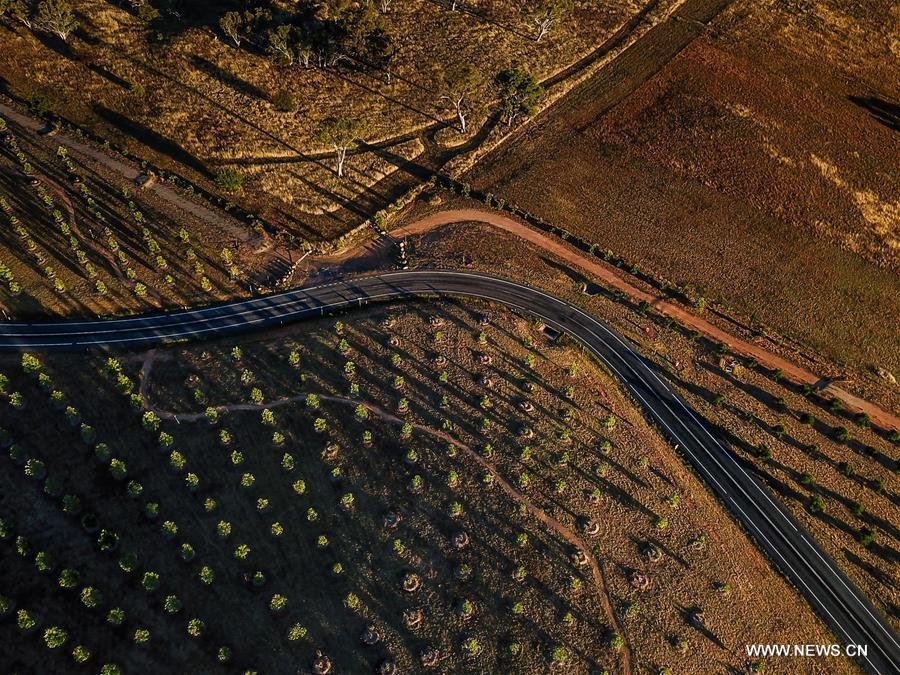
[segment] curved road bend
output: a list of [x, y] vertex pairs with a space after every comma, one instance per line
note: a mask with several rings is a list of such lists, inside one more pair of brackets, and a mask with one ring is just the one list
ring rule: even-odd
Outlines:
[[576, 307], [536, 289], [496, 277], [475, 273], [435, 270], [418, 270], [369, 276], [197, 309], [118, 319], [0, 324], [0, 350], [41, 349], [75, 349], [91, 347], [140, 347], [175, 340], [218, 336], [297, 320], [379, 301], [426, 295], [473, 297], [495, 302], [535, 315], [581, 342], [617, 375], [649, 416], [679, 448], [784, 575], [795, 585], [843, 644], [866, 646], [867, 653], [856, 658], [867, 672], [888, 675], [900, 672], [900, 643], [892, 627], [792, 517], [742, 465], [712, 430], [638, 353], [632, 343]]

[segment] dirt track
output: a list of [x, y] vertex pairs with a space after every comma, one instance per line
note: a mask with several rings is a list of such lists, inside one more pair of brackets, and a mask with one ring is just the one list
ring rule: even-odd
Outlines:
[[[485, 223], [523, 239], [583, 270], [606, 285], [623, 292], [638, 302], [647, 301], [661, 314], [670, 317], [712, 339], [726, 345], [734, 352], [754, 359], [768, 368], [780, 370], [787, 379], [798, 384], [821, 386], [822, 378], [766, 349], [735, 336], [681, 307], [634, 286], [599, 261], [587, 257], [577, 250], [518, 221], [497, 212], [474, 209], [461, 209], [439, 212], [393, 230], [391, 236], [402, 237], [426, 232], [448, 224], [470, 222]], [[821, 391], [842, 400], [850, 410], [865, 412], [878, 426], [900, 430], [900, 418], [893, 414], [832, 384], [826, 384]]]

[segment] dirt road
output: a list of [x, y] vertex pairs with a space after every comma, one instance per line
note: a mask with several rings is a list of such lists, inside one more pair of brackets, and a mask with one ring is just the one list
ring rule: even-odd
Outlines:
[[[717, 342], [725, 344], [734, 352], [746, 357], [755, 359], [767, 368], [780, 370], [787, 379], [798, 384], [821, 385], [823, 378], [764, 348], [733, 335], [680, 306], [673, 304], [662, 297], [637, 288], [600, 261], [587, 257], [579, 251], [516, 220], [498, 212], [475, 209], [459, 209], [439, 212], [393, 230], [389, 233], [396, 238], [427, 232], [447, 224], [471, 222], [483, 223], [512, 234], [574, 265], [609, 287], [622, 291], [637, 302], [646, 301], [659, 313], [669, 317]], [[823, 393], [842, 400], [851, 411], [867, 413], [873, 422], [884, 428], [900, 429], [900, 419], [894, 414], [833, 384], [827, 384], [822, 389]]]

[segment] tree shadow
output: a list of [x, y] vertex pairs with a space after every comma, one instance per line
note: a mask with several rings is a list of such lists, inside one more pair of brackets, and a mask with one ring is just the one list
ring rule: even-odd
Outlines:
[[900, 105], [884, 100], [875, 96], [864, 97], [851, 95], [847, 98], [854, 104], [868, 111], [871, 116], [880, 123], [893, 131], [900, 131]]
[[131, 83], [116, 75], [104, 67], [95, 63], [87, 63], [85, 68], [99, 75], [115, 85], [129, 91], [131, 90]]
[[100, 118], [109, 123], [128, 136], [132, 136], [141, 143], [156, 151], [168, 156], [173, 160], [189, 167], [208, 178], [213, 176], [202, 161], [170, 139], [132, 119], [98, 103], [93, 106], [93, 112]]
[[222, 68], [216, 64], [200, 56], [192, 55], [189, 60], [196, 68], [226, 85], [247, 96], [253, 98], [257, 98], [265, 101], [269, 101], [269, 94], [255, 85]]

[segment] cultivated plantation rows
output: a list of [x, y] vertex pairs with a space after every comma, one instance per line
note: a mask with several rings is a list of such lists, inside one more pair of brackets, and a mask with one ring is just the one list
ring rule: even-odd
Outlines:
[[[693, 671], [710, 656], [745, 665], [724, 646], [748, 631], [761, 638], [795, 628], [748, 620], [743, 608], [763, 602], [752, 581], [770, 575], [764, 561], [737, 536], [738, 530], [725, 519], [716, 531], [706, 529], [721, 509], [678, 463], [606, 376], [570, 348], [549, 344], [526, 319], [480, 315], [468, 307], [445, 305], [427, 313], [414, 309], [378, 310], [356, 320], [324, 320], [304, 332], [116, 357], [77, 357], [80, 369], [68, 367], [72, 357], [28, 354], [2, 360], [2, 442], [12, 468], [2, 478], [3, 555], [10, 572], [1, 591], [3, 641], [16, 641], [23, 663], [107, 673], [177, 669], [277, 672], [296, 667], [320, 672], [472, 671], [619, 670], [627, 666]], [[820, 632], [803, 605], [784, 588], [800, 631]]]
[[[815, 386], [793, 384], [783, 371], [770, 369], [752, 359], [731, 352], [727, 346], [656, 312], [649, 304], [634, 303], [625, 296], [597, 293], [585, 303], [584, 309], [608, 322], [610, 326], [632, 339], [699, 412], [717, 428], [725, 442], [797, 518], [880, 609], [890, 617], [899, 600], [894, 571], [898, 554], [897, 482], [899, 431], [879, 429], [868, 416], [849, 409], [841, 400]], [[524, 263], [533, 259], [529, 246], [500, 238], [496, 246], [484, 245], [490, 234], [485, 228], [456, 229], [441, 238], [420, 238], [413, 243], [419, 264], [440, 267], [458, 265], [460, 250], [479, 252], [472, 266], [481, 271], [519, 278], [575, 302], [584, 301], [580, 277], [572, 278], [572, 272], [548, 260]]]
[[149, 213], [138, 201], [137, 189], [126, 185], [114, 187], [73, 159], [64, 145], [55, 146], [55, 155], [24, 133], [18, 134], [0, 117], [0, 214], [6, 233], [0, 253], [0, 275], [3, 281], [2, 302], [11, 313], [34, 313], [38, 311], [102, 314], [126, 310], [139, 311], [192, 301], [209, 301], [241, 291], [246, 272], [235, 262], [235, 248], [228, 243], [216, 251], [205, 237], [195, 240], [188, 220], [180, 225], [151, 207]]

